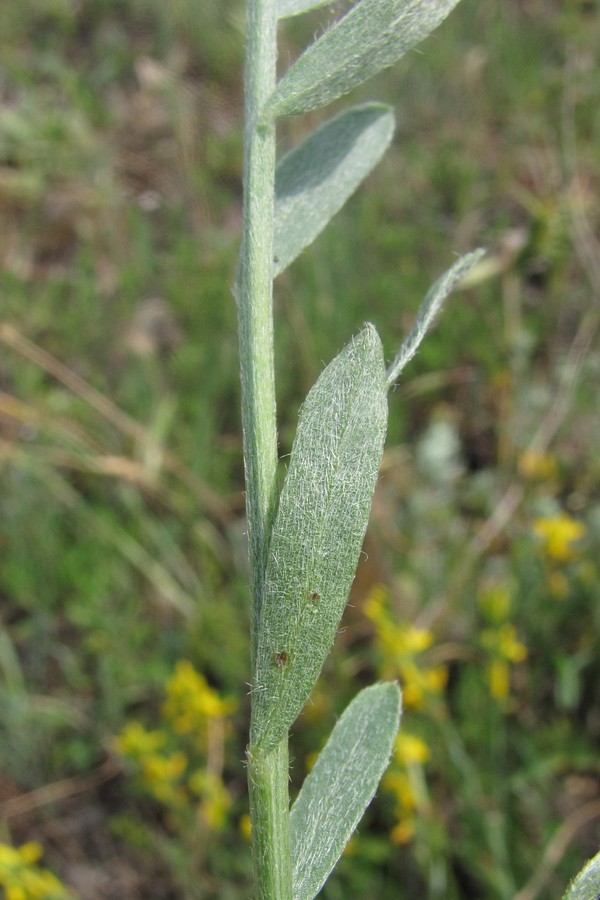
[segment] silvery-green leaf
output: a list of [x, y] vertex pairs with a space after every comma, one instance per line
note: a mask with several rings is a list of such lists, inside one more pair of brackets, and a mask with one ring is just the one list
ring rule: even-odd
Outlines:
[[278, 18], [285, 18], [301, 14], [333, 2], [333, 0], [278, 0]]
[[323, 885], [339, 858], [373, 796], [388, 764], [400, 722], [401, 700], [400, 690], [395, 683], [383, 683], [366, 688], [351, 702], [334, 728], [330, 737], [303, 785], [290, 813], [290, 837], [293, 866], [293, 900], [312, 900]]
[[262, 118], [268, 120], [278, 117], [299, 114], [325, 105], [368, 79], [382, 69], [395, 63], [400, 57], [426, 37], [441, 23], [455, 6], [459, 0], [361, 0], [305, 51], [286, 73], [267, 102]]
[[292, 725], [309, 695], [331, 648], [355, 573], [366, 528], [384, 444], [387, 421], [387, 387], [382, 346], [375, 328], [368, 324], [325, 369], [305, 399], [271, 538], [258, 621], [251, 737], [251, 747], [266, 752], [275, 746]]
[[480, 248], [463, 256], [434, 284], [425, 297], [419, 309], [415, 323], [408, 336], [402, 345], [399, 352], [387, 372], [388, 384], [392, 385], [404, 367], [414, 355], [425, 335], [446, 298], [470, 269], [474, 267], [486, 251]]
[[569, 887], [562, 900], [597, 900], [600, 896], [600, 852], [595, 857], [590, 860], [578, 874]]
[[387, 105], [373, 103], [351, 108], [326, 123], [283, 158], [276, 168], [276, 186], [274, 250], [274, 277], [282, 271], [310, 244], [342, 206], [378, 162], [391, 142], [394, 128], [394, 118], [391, 110]]

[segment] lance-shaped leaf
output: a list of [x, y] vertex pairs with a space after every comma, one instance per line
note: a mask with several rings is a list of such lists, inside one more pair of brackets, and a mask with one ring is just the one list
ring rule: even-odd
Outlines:
[[600, 896], [600, 852], [595, 857], [590, 860], [575, 878], [564, 896], [563, 900], [597, 900]]
[[351, 702], [334, 728], [329, 739], [304, 783], [290, 813], [290, 836], [293, 865], [293, 900], [313, 900], [335, 865], [373, 796], [388, 764], [400, 721], [401, 695], [396, 683], [383, 683], [366, 688]]
[[394, 128], [394, 118], [391, 110], [387, 105], [373, 103], [351, 108], [326, 123], [282, 159], [276, 170], [275, 232], [274, 237], [274, 277], [282, 271], [310, 244], [356, 189], [381, 158], [391, 141]]
[[325, 369], [307, 396], [300, 415], [298, 428], [272, 534], [258, 622], [251, 738], [251, 746], [266, 751], [273, 748], [292, 725], [309, 695], [331, 648], [355, 573], [366, 528], [384, 444], [387, 421], [387, 388], [382, 346], [375, 328], [368, 324]]
[[387, 374], [389, 386], [393, 384], [404, 367], [415, 354], [421, 342], [447, 297], [462, 279], [476, 264], [486, 252], [480, 248], [462, 257], [434, 284], [425, 297], [420, 306], [415, 323], [408, 336], [402, 345], [395, 359], [389, 368]]
[[278, 18], [285, 18], [301, 14], [325, 5], [330, 4], [334, 0], [278, 0]]
[[265, 122], [277, 117], [299, 114], [325, 105], [368, 79], [382, 69], [391, 65], [434, 30], [457, 4], [458, 0], [362, 0], [310, 46], [288, 70], [267, 102], [262, 117]]

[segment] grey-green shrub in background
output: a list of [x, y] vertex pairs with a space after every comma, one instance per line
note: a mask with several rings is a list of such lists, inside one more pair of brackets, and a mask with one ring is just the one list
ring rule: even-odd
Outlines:
[[[276, 119], [322, 108], [392, 63], [426, 37], [442, 22], [459, 0], [361, 0], [308, 47], [277, 83], [277, 20], [325, 5], [323, 0], [248, 0], [247, 60], [245, 86], [245, 142], [243, 239], [235, 287], [238, 308], [243, 423], [252, 586], [252, 707], [248, 764], [256, 891], [260, 900], [309, 900], [320, 891], [372, 797], [389, 760], [400, 721], [401, 699], [397, 684], [377, 684], [362, 691], [344, 713], [289, 811], [288, 732], [309, 696], [332, 645], [357, 566], [383, 450], [387, 423], [387, 392], [414, 353], [448, 293], [483, 254], [479, 249], [458, 260], [425, 297], [414, 327], [387, 372], [380, 338], [369, 323], [325, 369], [303, 403], [282, 496], [277, 496], [277, 441], [273, 352], [272, 280], [310, 244], [374, 167], [391, 142], [394, 126], [393, 110], [379, 103], [352, 107], [324, 124], [276, 165]], [[572, 887], [569, 899], [591, 896]]]

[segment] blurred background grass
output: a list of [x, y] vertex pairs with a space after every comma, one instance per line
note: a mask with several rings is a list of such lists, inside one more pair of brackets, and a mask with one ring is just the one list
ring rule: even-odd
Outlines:
[[[1, 258], [0, 391], [0, 843], [40, 842], [44, 863], [83, 898], [243, 898], [252, 893], [243, 761], [248, 714], [247, 587], [235, 308], [229, 289], [239, 241], [244, 8], [239, 0], [26, 0], [0, 6], [0, 254]], [[390, 432], [363, 560], [336, 649], [292, 740], [294, 790], [342, 708], [360, 687], [380, 677], [400, 677], [406, 691], [404, 729], [388, 777], [323, 895], [327, 898], [554, 898], [600, 842], [599, 576], [600, 516], [598, 319], [600, 312], [598, 3], [584, 0], [465, 0], [432, 39], [357, 94], [393, 103], [399, 123], [393, 148], [362, 190], [276, 286], [276, 328], [281, 454], [291, 448], [299, 403], [325, 364], [367, 318], [377, 325], [391, 360], [428, 286], [459, 254], [483, 243], [490, 251], [468, 288], [456, 294], [390, 400]], [[335, 12], [335, 7], [282, 25], [282, 69]], [[322, 119], [321, 113], [282, 123], [281, 152]]]

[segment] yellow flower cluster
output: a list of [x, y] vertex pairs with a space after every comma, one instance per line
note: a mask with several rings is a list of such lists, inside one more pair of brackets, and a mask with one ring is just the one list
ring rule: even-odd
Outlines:
[[167, 698], [162, 709], [163, 717], [171, 721], [176, 732], [181, 734], [202, 733], [208, 721], [225, 718], [236, 709], [235, 701], [222, 699], [215, 690], [210, 687], [202, 674], [196, 671], [188, 660], [180, 660], [176, 665], [174, 674], [168, 681], [166, 685]]
[[36, 842], [29, 842], [16, 849], [7, 843], [0, 843], [0, 886], [3, 890], [2, 896], [7, 900], [75, 900], [75, 895], [61, 883], [57, 877], [48, 869], [41, 867], [37, 864], [43, 853], [42, 847]]
[[226, 825], [226, 816], [231, 804], [231, 797], [219, 776], [205, 768], [199, 768], [191, 776], [189, 780], [190, 790], [200, 798], [200, 815], [205, 824], [214, 830], [220, 830]]
[[429, 803], [424, 771], [424, 764], [429, 760], [430, 752], [426, 744], [418, 737], [401, 730], [396, 740], [391, 764], [383, 779], [382, 784], [395, 798], [395, 813], [397, 821], [391, 832], [392, 840], [399, 845], [410, 842], [414, 835], [418, 813], [426, 808]]
[[[166, 699], [161, 709], [162, 727], [150, 731], [137, 721], [128, 723], [114, 741], [116, 753], [133, 763], [141, 788], [182, 819], [188, 818], [197, 811], [208, 828], [217, 829], [224, 827], [231, 799], [222, 779], [220, 768], [215, 769], [215, 759], [219, 767], [223, 756], [223, 743], [228, 717], [235, 709], [235, 702], [221, 698], [189, 661], [181, 660], [176, 665], [174, 675], [166, 682]], [[211, 750], [213, 763], [208, 764]]]
[[556, 459], [552, 454], [527, 449], [522, 454], [519, 460], [519, 471], [522, 476], [532, 481], [549, 481], [556, 477], [558, 470]]
[[509, 587], [505, 584], [497, 584], [484, 589], [479, 596], [479, 605], [490, 623], [489, 627], [483, 629], [480, 636], [480, 643], [488, 658], [487, 666], [490, 695], [504, 705], [510, 693], [510, 664], [522, 662], [527, 656], [527, 648], [518, 640], [515, 626], [507, 620], [511, 610], [511, 595]]
[[169, 808], [183, 808], [188, 801], [182, 783], [188, 764], [188, 757], [181, 751], [168, 752], [166, 746], [169, 742], [168, 733], [160, 730], [146, 730], [139, 722], [132, 722], [127, 724], [114, 742], [115, 749], [118, 754], [134, 763], [141, 786], [155, 798]]
[[424, 708], [430, 700], [443, 692], [447, 682], [447, 670], [445, 666], [425, 666], [419, 656], [433, 644], [433, 634], [428, 630], [415, 627], [409, 624], [399, 625], [392, 621], [387, 606], [387, 595], [384, 587], [376, 586], [371, 591], [364, 604], [364, 614], [375, 626], [376, 643], [381, 657], [380, 674], [382, 678], [393, 678], [400, 677], [402, 684], [404, 706], [419, 709]]
[[584, 537], [586, 530], [584, 524], [566, 514], [561, 513], [551, 517], [539, 518], [533, 523], [533, 530], [541, 540], [544, 553], [554, 562], [567, 563], [578, 557], [578, 548], [574, 545]]

